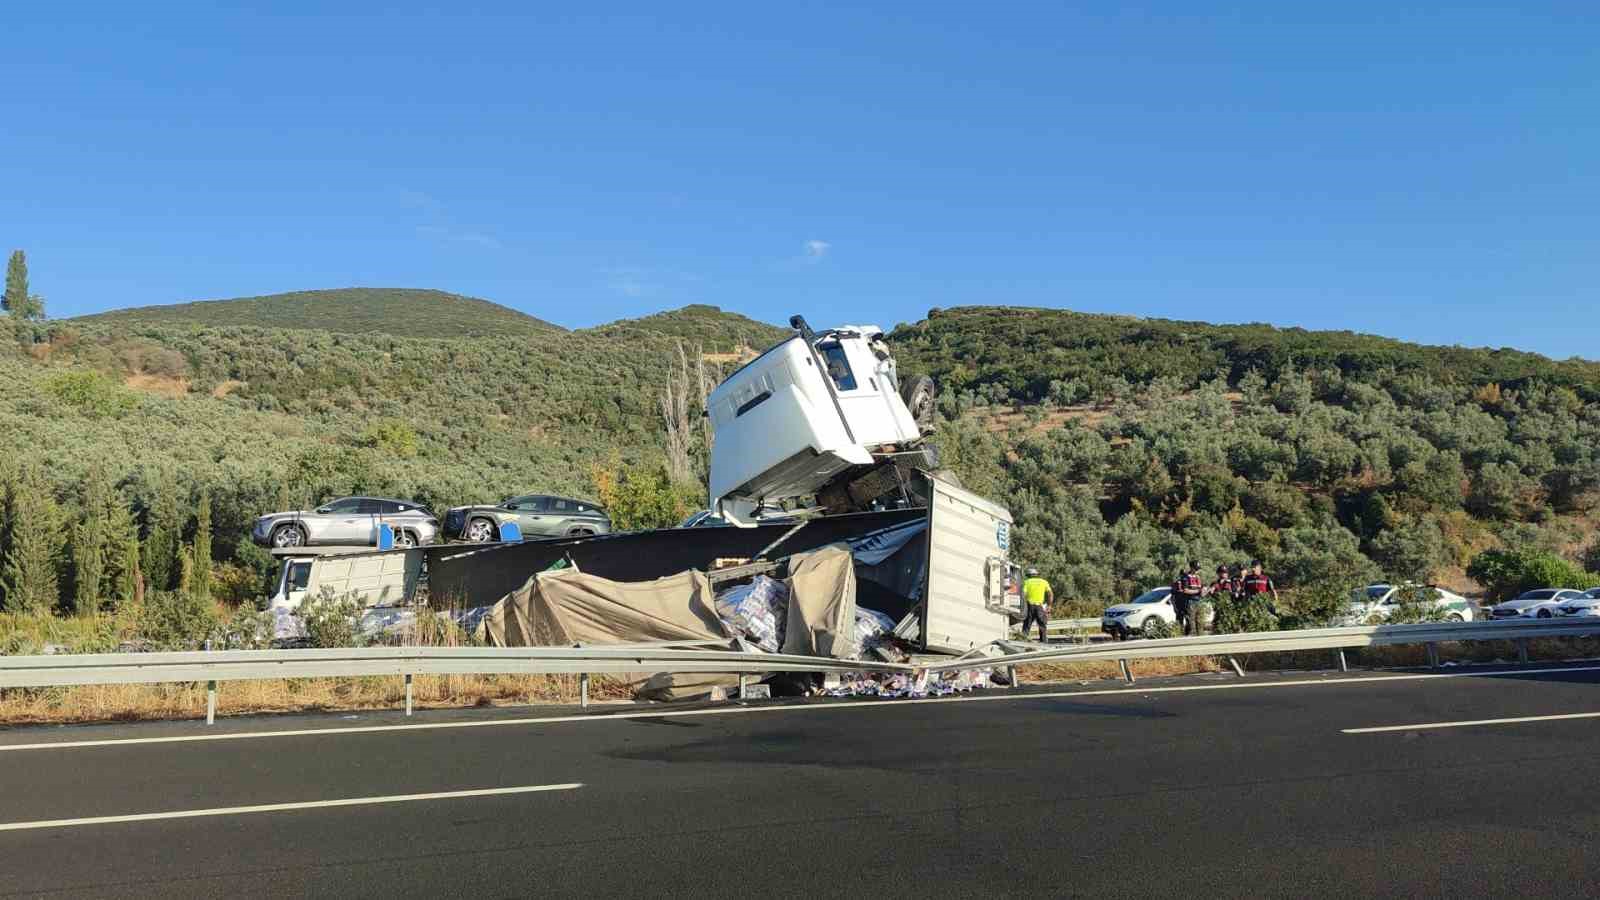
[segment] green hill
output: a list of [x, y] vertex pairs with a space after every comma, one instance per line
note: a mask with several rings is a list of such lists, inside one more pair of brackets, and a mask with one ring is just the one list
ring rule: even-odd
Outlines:
[[530, 334], [562, 330], [558, 326], [489, 301], [435, 290], [395, 288], [350, 288], [285, 293], [255, 297], [201, 301], [117, 310], [84, 317], [73, 321], [101, 323], [126, 328], [185, 326], [283, 328], [350, 333], [381, 333], [399, 336], [444, 338]]
[[601, 336], [620, 337], [632, 332], [643, 331], [669, 335], [700, 343], [705, 353], [727, 353], [745, 347], [761, 350], [791, 334], [789, 329], [754, 320], [738, 314], [725, 312], [716, 306], [695, 304], [635, 319], [621, 320], [585, 330]]

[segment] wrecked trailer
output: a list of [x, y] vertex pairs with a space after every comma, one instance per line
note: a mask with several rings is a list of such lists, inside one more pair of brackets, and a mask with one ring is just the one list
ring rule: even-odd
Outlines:
[[833, 545], [847, 545], [854, 560], [855, 606], [880, 612], [896, 622], [895, 635], [923, 652], [961, 654], [1007, 639], [1012, 621], [1021, 615], [1018, 597], [1006, 590], [1015, 577], [1009, 558], [1011, 515], [1001, 506], [924, 472], [913, 472], [924, 507], [843, 514], [743, 528], [673, 529], [493, 545], [446, 545], [420, 548], [427, 557], [432, 603], [437, 607], [487, 607], [524, 588], [534, 574], [567, 564], [589, 575], [624, 583], [648, 582], [698, 570], [717, 583], [729, 575], [749, 576], [766, 566]]

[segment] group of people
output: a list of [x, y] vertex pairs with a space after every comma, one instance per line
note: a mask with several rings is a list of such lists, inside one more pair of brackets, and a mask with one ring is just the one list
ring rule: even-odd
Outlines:
[[1172, 585], [1171, 604], [1184, 635], [1197, 635], [1201, 633], [1201, 625], [1196, 616], [1194, 607], [1197, 602], [1208, 597], [1225, 596], [1236, 601], [1268, 595], [1275, 607], [1278, 597], [1275, 586], [1258, 559], [1246, 566], [1242, 564], [1230, 568], [1226, 565], [1218, 565], [1216, 572], [1216, 580], [1208, 585], [1204, 583], [1197, 564], [1192, 560]]
[[[1199, 635], [1202, 626], [1196, 618], [1194, 605], [1203, 598], [1223, 596], [1238, 600], [1269, 595], [1275, 607], [1278, 597], [1275, 586], [1258, 559], [1247, 566], [1240, 564], [1233, 567], [1218, 565], [1215, 581], [1208, 585], [1204, 583], [1198, 564], [1191, 560], [1172, 585], [1171, 602], [1184, 635]], [[1037, 624], [1041, 643], [1047, 640], [1047, 609], [1054, 600], [1053, 591], [1048, 581], [1040, 577], [1037, 568], [1028, 568], [1021, 587], [1024, 603], [1023, 636], [1027, 634], [1032, 625]]]

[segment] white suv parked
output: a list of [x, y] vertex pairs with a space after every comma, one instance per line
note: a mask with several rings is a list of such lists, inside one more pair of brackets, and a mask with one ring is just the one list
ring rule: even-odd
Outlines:
[[1177, 627], [1177, 616], [1170, 599], [1172, 587], [1159, 587], [1141, 594], [1129, 602], [1108, 607], [1102, 614], [1102, 631], [1120, 640], [1124, 640], [1137, 633], [1150, 638], [1162, 632], [1161, 626], [1164, 622], [1169, 632]]

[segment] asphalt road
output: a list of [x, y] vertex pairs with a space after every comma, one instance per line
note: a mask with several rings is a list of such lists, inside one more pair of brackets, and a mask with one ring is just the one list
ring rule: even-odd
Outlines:
[[[824, 896], [1417, 896], [1594, 895], [1600, 880], [1600, 717], [1347, 733], [1351, 729], [1600, 713], [1600, 669], [1582, 665], [1513, 675], [1453, 677], [1369, 675], [1214, 676], [977, 695], [981, 700], [780, 705], [620, 717], [551, 709], [275, 718], [134, 726], [0, 730], [0, 894], [95, 896]], [[184, 817], [97, 819], [174, 813]], [[266, 812], [251, 806], [305, 804]]]

